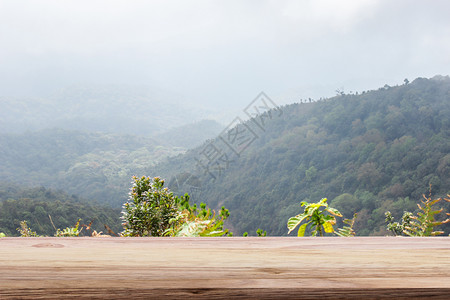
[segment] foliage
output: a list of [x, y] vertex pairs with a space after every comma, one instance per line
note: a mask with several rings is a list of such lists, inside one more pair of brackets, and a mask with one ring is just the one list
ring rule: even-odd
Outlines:
[[158, 177], [152, 178], [144, 176], [140, 178], [133, 176], [133, 184], [128, 201], [123, 206], [122, 217], [124, 230], [122, 236], [163, 236], [173, 223], [179, 216], [176, 197], [170, 192], [168, 188], [164, 188], [164, 180]]
[[167, 156], [180, 154], [186, 151], [177, 147], [161, 145], [152, 138], [136, 136], [113, 134], [81, 132], [56, 129], [34, 132], [29, 132], [21, 134], [0, 134], [0, 153], [2, 153], [0, 168], [0, 180], [31, 186], [43, 186], [56, 189], [61, 189], [70, 194], [76, 194], [82, 197], [108, 204], [120, 208], [123, 203], [129, 188], [129, 180], [133, 174], [144, 174], [148, 168], [159, 162]]
[[[81, 219], [78, 219], [77, 223], [73, 226], [72, 227], [68, 227], [62, 230], [58, 228], [57, 230], [55, 227], [56, 233], [53, 235], [56, 237], [78, 237], [80, 234], [83, 228], [83, 226], [88, 227], [87, 225], [80, 225]], [[38, 237], [40, 236], [35, 233], [37, 232], [32, 231], [25, 220], [20, 222], [20, 228], [17, 228], [17, 231], [19, 231], [21, 237]], [[104, 236], [100, 234], [103, 232], [98, 233], [94, 230], [92, 234], [92, 236]], [[2, 232], [3, 236], [0, 233], [0, 238], [5, 236]]]
[[[9, 184], [0, 184], [0, 231], [9, 236], [13, 236], [18, 235], [16, 228], [20, 227], [20, 220], [26, 220], [28, 225], [35, 230], [39, 235], [52, 236], [55, 234], [56, 228], [64, 228], [72, 226], [79, 218], [92, 222], [91, 227], [97, 231], [101, 231], [105, 225], [109, 225], [115, 232], [121, 230], [120, 214], [120, 210], [93, 202], [87, 203], [87, 200], [74, 196], [70, 196], [61, 191], [57, 191], [41, 187], [37, 188], [27, 188]], [[49, 215], [53, 216], [53, 220], [49, 220]], [[83, 231], [81, 235], [88, 234]]]
[[200, 204], [200, 209], [198, 209], [196, 204], [192, 205], [188, 202], [190, 198], [188, 193], [181, 197], [176, 197], [167, 188], [163, 188], [165, 181], [157, 177], [150, 179], [149, 177], [133, 178], [134, 182], [131, 191], [129, 200], [124, 204], [123, 217], [122, 215], [124, 229], [123, 236], [183, 236], [187, 237], [206, 236], [212, 237], [217, 236], [231, 235], [228, 229], [223, 228], [224, 220], [229, 217], [229, 212], [223, 205], [218, 215], [203, 203]]
[[394, 217], [392, 215], [390, 211], [386, 211], [385, 214], [385, 221], [387, 224], [387, 229], [392, 232], [396, 236], [402, 235], [404, 232], [405, 227], [409, 225], [411, 221], [411, 219], [412, 213], [407, 211], [404, 212], [402, 218], [401, 223], [397, 222], [394, 221]]
[[[227, 147], [220, 138], [214, 139], [231, 162], [214, 181], [207, 172], [197, 172], [200, 191], [197, 196], [186, 188], [177, 190], [170, 186], [179, 196], [188, 192], [193, 202], [203, 202], [218, 212], [224, 203], [230, 210], [231, 216], [226, 220], [238, 235], [264, 228], [269, 235], [286, 235], [286, 221], [300, 201], [308, 201], [327, 195], [331, 205], [347, 216], [359, 213], [354, 226], [359, 235], [386, 235], [384, 211], [390, 210], [394, 216], [416, 209], [415, 201], [424, 193], [429, 183], [433, 184], [435, 198], [446, 196], [450, 185], [450, 78], [439, 76], [431, 79], [417, 78], [408, 84], [361, 92], [357, 95], [345, 94], [324, 100], [298, 103], [283, 106], [281, 118], [278, 113], [265, 115], [263, 129], [256, 125], [256, 118], [245, 123], [258, 136], [238, 155]], [[182, 149], [165, 146], [159, 147], [157, 142], [149, 138], [123, 135], [79, 132], [57, 129], [19, 134], [0, 134], [0, 179], [33, 186], [38, 185], [62, 189], [71, 194], [77, 194], [119, 207], [125, 202], [131, 175], [156, 174], [173, 179], [180, 173], [195, 173], [203, 151], [210, 141], [199, 147], [186, 152]], [[36, 213], [21, 201], [27, 209], [25, 213], [6, 205], [17, 214], [12, 218], [0, 207], [0, 230], [9, 236], [15, 234], [21, 220], [28, 220], [31, 227], [37, 230], [39, 234], [53, 234], [47, 219], [48, 212], [55, 216], [55, 224], [61, 228], [72, 225], [77, 219], [91, 220], [91, 216], [73, 213], [65, 206], [63, 212], [47, 211], [44, 215], [40, 209]], [[8, 187], [2, 188], [0, 183], [0, 200], [31, 198], [26, 196], [3, 196], [10, 193]], [[131, 126], [133, 131], [149, 131], [149, 126]], [[450, 234], [450, 222], [440, 227], [446, 234]], [[443, 203], [443, 207], [449, 212], [450, 203]], [[99, 220], [100, 225], [113, 223]], [[84, 214], [90, 214], [90, 209], [84, 209]], [[11, 107], [19, 107], [12, 100]]]
[[343, 222], [348, 225], [342, 228], [338, 228], [335, 234], [341, 237], [354, 237], [356, 234], [353, 228], [354, 226], [357, 215], [357, 213], [355, 213], [352, 219], [344, 219]]
[[29, 227], [26, 221], [24, 220], [20, 222], [20, 227], [16, 230], [19, 231], [21, 237], [38, 237], [38, 235], [33, 231]]
[[267, 236], [267, 232], [262, 230], [263, 229], [258, 228], [256, 231], [257, 236], [259, 237], [263, 237]]
[[56, 237], [78, 237], [83, 228], [84, 227], [80, 227], [80, 223], [81, 219], [78, 219], [77, 223], [74, 226], [65, 228], [66, 229], [61, 230], [58, 228], [55, 234]]
[[209, 208], [203, 203], [200, 204], [200, 210], [197, 209], [197, 205], [189, 205], [189, 195], [185, 194], [182, 198], [176, 198], [179, 205], [179, 214], [172, 222], [173, 226], [166, 231], [166, 235], [173, 236], [196, 237], [230, 236], [233, 234], [227, 229], [223, 229], [224, 222], [229, 216], [229, 212], [223, 205], [217, 217], [215, 212]]
[[436, 220], [436, 216], [443, 211], [443, 208], [436, 210], [433, 206], [443, 200], [450, 202], [450, 195], [447, 195], [448, 198], [438, 198], [433, 200], [431, 194], [427, 197], [423, 195], [424, 200], [420, 200], [422, 204], [417, 204], [419, 211], [416, 216], [413, 213], [405, 211], [402, 217], [401, 223], [395, 222], [390, 210], [385, 213], [387, 225], [387, 229], [396, 235], [417, 236], [436, 236], [444, 233], [444, 231], [434, 231], [434, 227], [448, 223], [450, 223], [450, 218], [439, 221]]
[[[256, 236], [259, 237], [263, 237], [267, 236], [267, 232], [264, 230], [260, 228], [259, 227], [256, 231]], [[249, 236], [248, 232], [244, 232], [243, 235], [243, 237], [247, 237]]]
[[309, 203], [305, 201], [301, 202], [301, 206], [304, 206], [304, 212], [293, 217], [289, 218], [287, 225], [289, 230], [288, 234], [304, 221], [307, 222], [299, 227], [297, 236], [303, 237], [308, 226], [312, 229], [311, 234], [313, 236], [324, 236], [324, 232], [327, 233], [333, 233], [334, 231], [333, 225], [337, 224], [336, 223], [336, 216], [342, 217], [341, 213], [337, 210], [328, 206], [327, 202], [327, 198], [322, 198], [319, 202], [315, 203]]
[[[413, 199], [419, 199], [431, 181], [434, 188], [434, 197], [442, 197], [449, 192], [450, 178], [450, 78], [437, 78], [428, 79], [420, 78], [406, 84], [352, 95], [348, 94], [310, 103], [297, 103], [280, 107], [283, 112], [281, 118], [275, 113], [264, 119], [263, 131], [251, 119], [245, 124], [259, 136], [238, 156], [225, 146], [220, 138], [213, 141], [231, 162], [221, 170], [222, 174], [215, 180], [206, 172], [196, 172], [201, 191], [191, 195], [194, 202], [204, 201], [211, 208], [217, 209], [225, 203], [231, 214], [227, 221], [238, 235], [255, 232], [258, 228], [264, 228], [269, 235], [286, 235], [286, 221], [299, 202], [320, 199], [322, 195], [327, 195], [331, 206], [337, 209], [345, 216], [359, 215], [353, 226], [358, 235], [387, 235], [384, 212], [390, 210], [394, 216], [401, 215], [404, 210], [412, 211], [417, 207]], [[169, 178], [198, 169], [197, 159], [202, 159], [202, 154], [210, 142], [152, 168], [151, 172]], [[440, 227], [446, 234], [450, 234], [450, 222]], [[188, 185], [176, 192], [180, 195], [190, 191]], [[450, 203], [443, 203], [443, 207], [449, 212]]]

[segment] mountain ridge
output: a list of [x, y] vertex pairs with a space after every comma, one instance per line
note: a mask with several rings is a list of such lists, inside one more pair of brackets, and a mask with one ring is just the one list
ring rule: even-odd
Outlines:
[[[224, 169], [221, 176], [215, 179], [205, 172], [197, 171], [199, 158], [211, 141], [148, 171], [151, 175], [166, 177], [177, 193], [192, 192], [199, 194], [192, 200], [206, 202], [209, 206], [217, 208], [224, 204], [230, 211], [229, 225], [239, 234], [245, 231], [253, 232], [258, 228], [263, 228], [271, 235], [285, 235], [287, 218], [300, 212], [300, 202], [304, 200], [314, 202], [328, 196], [332, 205], [344, 211], [346, 217], [351, 218], [354, 212], [360, 213], [355, 226], [360, 235], [387, 234], [384, 223], [384, 211], [389, 210], [398, 215], [405, 210], [414, 210], [423, 193], [427, 193], [431, 183], [433, 195], [442, 196], [449, 192], [450, 153], [450, 81], [448, 77], [439, 76], [431, 79], [419, 78], [408, 84], [392, 87], [386, 86], [377, 90], [355, 94], [345, 94], [313, 103], [299, 103], [282, 106], [283, 116], [268, 120], [266, 130], [245, 151]], [[353, 206], [345, 205], [348, 201], [353, 202]], [[220, 142], [219, 138], [211, 142], [216, 144]], [[251, 127], [252, 120], [245, 122]]]

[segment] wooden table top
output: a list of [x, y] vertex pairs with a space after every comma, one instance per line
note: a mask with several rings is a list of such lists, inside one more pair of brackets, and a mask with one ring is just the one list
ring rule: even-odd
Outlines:
[[0, 238], [0, 299], [15, 298], [49, 298], [146, 299], [182, 299], [186, 298], [203, 299], [226, 299], [339, 298], [377, 298], [386, 297], [409, 299], [416, 297], [433, 297], [437, 299], [450, 299], [450, 237], [415, 238], [397, 237], [312, 238], [278, 237], [166, 238], [81, 238]]

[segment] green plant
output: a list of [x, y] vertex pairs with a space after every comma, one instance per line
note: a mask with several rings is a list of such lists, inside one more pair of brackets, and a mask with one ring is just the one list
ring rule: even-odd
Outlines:
[[78, 219], [77, 223], [72, 227], [68, 227], [62, 230], [58, 229], [57, 230], [55, 234], [56, 237], [78, 237], [83, 228], [82, 226], [80, 229], [80, 223], [81, 219]]
[[[431, 199], [431, 191], [429, 197], [423, 196], [424, 200], [420, 200], [422, 204], [417, 204], [419, 211], [415, 216], [413, 213], [405, 211], [402, 217], [401, 223], [395, 221], [390, 211], [385, 212], [387, 227], [387, 229], [396, 235], [417, 236], [435, 236], [445, 233], [442, 231], [434, 231], [435, 227], [443, 224], [450, 223], [450, 218], [440, 221], [436, 221], [436, 215], [442, 212], [443, 208], [436, 210], [433, 206], [443, 200], [450, 202], [450, 199], [446, 198]], [[450, 198], [450, 194], [446, 196]]]
[[24, 220], [20, 222], [20, 228], [17, 228], [17, 229], [19, 232], [21, 237], [37, 237], [39, 236], [35, 232], [30, 229], [27, 223], [28, 222]]
[[129, 200], [124, 204], [122, 214], [123, 225], [124, 229], [123, 236], [218, 236], [229, 235], [233, 234], [223, 227], [224, 221], [229, 215], [228, 209], [222, 207], [218, 215], [203, 203], [200, 204], [200, 209], [198, 209], [196, 204], [190, 206], [188, 194], [177, 198], [168, 188], [164, 188], [164, 181], [158, 177], [151, 179], [148, 177], [143, 177], [139, 178], [133, 177], [134, 181], [130, 194]]
[[355, 213], [352, 219], [344, 219], [343, 222], [348, 225], [342, 228], [338, 228], [335, 234], [341, 237], [352, 237], [356, 235], [356, 234], [353, 228], [357, 215], [357, 213]]
[[315, 203], [309, 203], [305, 201], [301, 202], [301, 206], [304, 206], [304, 212], [288, 219], [287, 226], [289, 230], [288, 234], [296, 228], [300, 224], [304, 221], [307, 222], [299, 227], [297, 236], [304, 236], [308, 224], [312, 230], [311, 233], [312, 236], [322, 236], [326, 233], [333, 233], [334, 231], [333, 225], [337, 224], [335, 216], [342, 217], [342, 214], [336, 209], [329, 207], [327, 203], [327, 198], [322, 198], [319, 202]]
[[177, 216], [170, 221], [172, 226], [166, 230], [165, 235], [174, 236], [196, 237], [197, 236], [225, 236], [223, 235], [231, 236], [232, 234], [228, 229], [224, 229], [223, 226], [225, 220], [229, 215], [229, 210], [222, 206], [218, 216], [216, 216], [215, 212], [209, 208], [207, 208], [205, 203], [200, 203], [200, 211], [195, 203], [192, 207], [189, 203], [189, 195], [187, 194], [179, 198], [177, 196], [176, 201], [179, 211]]
[[128, 201], [123, 205], [122, 216], [124, 231], [122, 233], [123, 236], [163, 236], [173, 223], [180, 216], [177, 208], [176, 197], [166, 188], [164, 188], [164, 180], [158, 177], [152, 179], [144, 176], [140, 178], [133, 176], [133, 184]]
[[257, 236], [260, 237], [265, 237], [267, 234], [267, 232], [262, 230], [263, 229], [258, 228], [256, 232]]
[[401, 223], [397, 222], [395, 222], [395, 220], [390, 211], [386, 211], [385, 214], [385, 221], [387, 224], [387, 229], [392, 232], [395, 236], [403, 235], [405, 226], [411, 222], [411, 218], [412, 214], [413, 213], [405, 211], [402, 217], [402, 219]]
[[248, 237], [248, 232], [244, 232], [243, 235], [243, 237]]

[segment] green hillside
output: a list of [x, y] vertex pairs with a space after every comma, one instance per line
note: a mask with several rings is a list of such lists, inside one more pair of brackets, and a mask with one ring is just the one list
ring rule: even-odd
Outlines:
[[[450, 81], [448, 77], [437, 76], [431, 79], [419, 78], [408, 84], [354, 94], [344, 94], [320, 101], [287, 105], [275, 110], [268, 111], [244, 123], [234, 122], [215, 139], [206, 141], [203, 145], [189, 151], [172, 145], [193, 146], [198, 137], [218, 130], [217, 123], [205, 121], [171, 130], [155, 139], [135, 136], [52, 129], [16, 134], [0, 134], [0, 182], [4, 182], [0, 194], [10, 190], [10, 186], [41, 186], [59, 190], [117, 208], [126, 200], [132, 175], [163, 176], [176, 193], [190, 192], [193, 202], [206, 202], [208, 206], [218, 209], [224, 204], [231, 212], [227, 225], [236, 235], [246, 231], [253, 233], [260, 227], [270, 235], [286, 235], [286, 219], [300, 212], [300, 201], [315, 202], [326, 196], [331, 205], [339, 209], [349, 218], [357, 211], [356, 231], [358, 235], [385, 234], [384, 212], [390, 210], [397, 219], [406, 210], [414, 211], [423, 193], [428, 193], [430, 183], [433, 196], [443, 196], [450, 192]], [[78, 216], [87, 221], [80, 211], [95, 211], [98, 205], [82, 208], [71, 199], [57, 199], [50, 204], [42, 204], [49, 199], [25, 196], [10, 194], [0, 212], [18, 216], [8, 220], [13, 227], [3, 230], [9, 233], [21, 218], [33, 222], [35, 207], [40, 206], [36, 213], [46, 218], [44, 212], [63, 218], [59, 226], [70, 226]], [[58, 201], [77, 206], [68, 214], [56, 211]], [[49, 223], [45, 221], [34, 230], [50, 230]], [[248, 109], [262, 109], [261, 103]], [[450, 233], [450, 227], [446, 226], [446, 234]]]
[[[17, 230], [22, 220], [26, 220], [29, 226], [40, 235], [52, 236], [56, 233], [51, 221], [56, 228], [63, 229], [67, 227], [74, 226], [79, 217], [82, 219], [82, 224], [88, 224], [92, 221], [91, 227], [98, 232], [102, 231], [108, 233], [104, 226], [105, 224], [110, 227], [113, 231], [117, 232], [121, 231], [120, 209], [114, 209], [110, 207], [96, 203], [89, 202], [76, 196], [70, 196], [64, 192], [43, 188], [45, 187], [31, 188], [26, 188], [16, 185], [4, 183], [0, 183], [0, 231], [9, 236], [15, 236], [19, 235]], [[85, 227], [81, 234], [91, 234]]]
[[44, 186], [49, 188], [60, 189], [72, 194], [79, 195], [87, 199], [92, 199], [118, 207], [122, 205], [126, 199], [132, 175], [145, 175], [144, 170], [166, 157], [185, 152], [182, 148], [167, 146], [161, 146], [153, 139], [128, 135], [80, 132], [60, 129], [54, 129], [20, 134], [6, 134], [0, 135], [0, 181], [20, 184], [24, 186]]
[[[223, 205], [230, 209], [229, 227], [236, 233], [253, 232], [258, 228], [263, 228], [271, 235], [283, 235], [287, 233], [286, 222], [288, 218], [300, 212], [300, 201], [305, 200], [315, 202], [325, 197], [348, 218], [357, 211], [356, 233], [360, 235], [386, 234], [384, 220], [384, 211], [389, 210], [398, 218], [404, 210], [414, 211], [423, 193], [428, 193], [430, 183], [433, 196], [442, 196], [450, 192], [450, 77], [437, 76], [431, 79], [419, 78], [408, 84], [355, 94], [344, 94], [318, 102], [290, 104], [281, 108], [282, 115], [277, 110], [265, 115], [264, 127], [255, 125], [258, 118], [244, 123], [253, 134], [242, 139], [239, 152], [234, 152], [223, 142], [231, 136], [226, 131], [218, 138], [147, 171], [148, 175], [170, 178], [171, 187], [179, 193], [189, 192], [194, 195], [194, 201], [205, 201], [209, 206], [217, 208]], [[445, 227], [447, 235], [450, 227]]]

